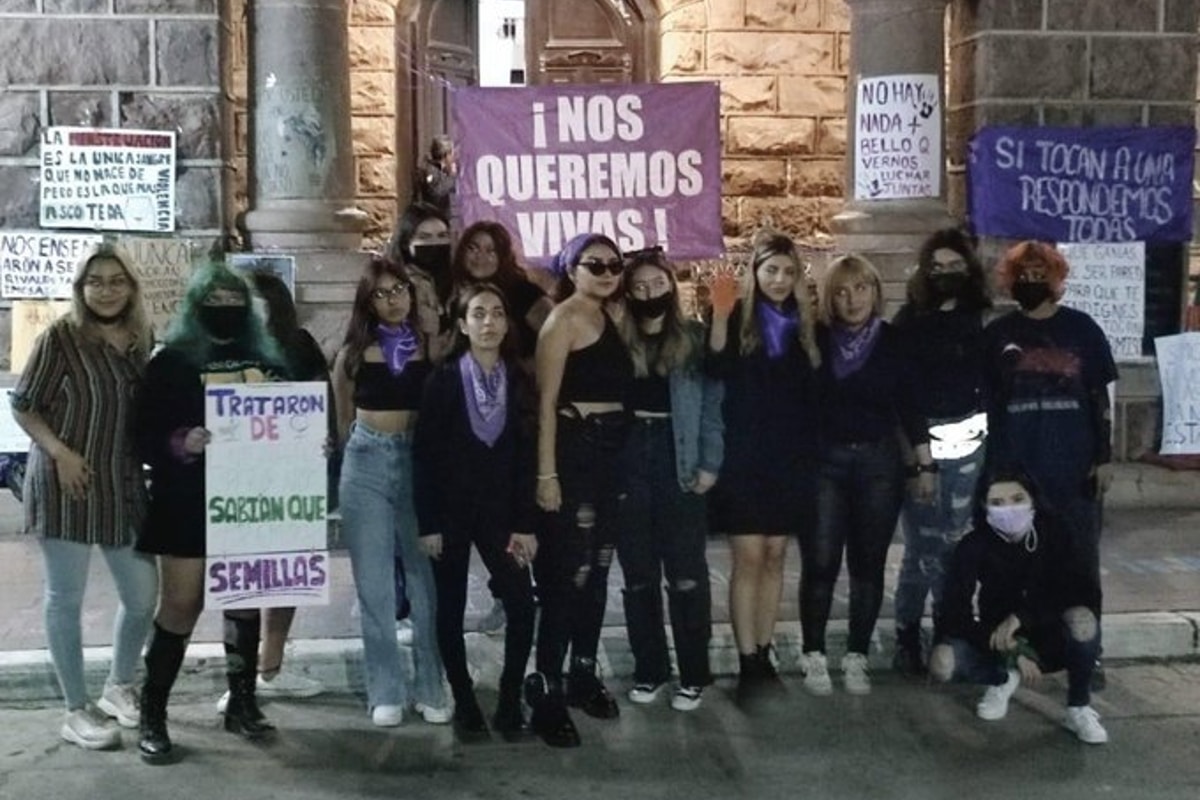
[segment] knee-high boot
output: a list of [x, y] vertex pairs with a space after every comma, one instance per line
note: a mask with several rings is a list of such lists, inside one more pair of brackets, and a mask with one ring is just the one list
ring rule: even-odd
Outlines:
[[224, 644], [226, 655], [226, 667], [230, 696], [225, 712], [224, 725], [226, 730], [240, 735], [248, 739], [258, 739], [273, 731], [274, 727], [266, 719], [257, 705], [256, 694], [258, 651], [260, 636], [260, 615], [256, 613], [235, 616], [227, 612], [224, 617]]
[[172, 756], [172, 745], [167, 728], [167, 706], [170, 693], [183, 661], [189, 634], [177, 634], [166, 630], [156, 623], [145, 658], [147, 675], [140, 696], [139, 749], [143, 760], [152, 764], [166, 763]]

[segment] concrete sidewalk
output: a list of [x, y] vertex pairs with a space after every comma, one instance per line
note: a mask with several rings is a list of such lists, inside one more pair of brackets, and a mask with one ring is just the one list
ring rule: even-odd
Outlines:
[[[1161, 488], [1166, 485], [1175, 500], [1200, 504], [1200, 492], [1193, 486], [1197, 476], [1131, 465], [1119, 472], [1111, 498], [1140, 498], [1139, 502], [1109, 503], [1102, 557], [1105, 586], [1104, 648], [1106, 659], [1200, 658], [1200, 508], [1163, 509], [1141, 506], [1159, 492], [1160, 503], [1170, 499]], [[58, 689], [43, 642], [41, 558], [35, 541], [16, 534], [21, 509], [6, 492], [0, 495], [0, 606], [7, 611], [0, 621], [0, 701], [41, 701], [57, 697]], [[361, 642], [348, 561], [344, 552], [335, 552], [331, 560], [331, 605], [300, 610], [287, 656], [288, 666], [322, 680], [333, 692], [362, 693]], [[102, 559], [93, 559], [83, 623], [88, 678], [99, 687], [107, 671], [115, 592]], [[220, 615], [203, 614], [190, 647], [179, 691], [200, 695], [220, 693], [224, 684]], [[715, 626], [711, 657], [716, 674], [732, 674], [737, 668], [727, 606], [729, 551], [724, 538], [713, 538], [708, 546]], [[602, 668], [608, 676], [624, 678], [632, 674], [632, 662], [625, 633], [619, 567], [613, 569], [601, 651]], [[789, 552], [777, 645], [780, 667], [786, 672], [795, 671], [799, 650], [798, 602], [799, 556], [794, 545]], [[875, 668], [886, 668], [892, 649], [891, 599], [903, 547], [894, 545], [889, 556], [886, 597], [872, 656]], [[495, 685], [502, 653], [502, 637], [468, 635], [468, 656], [482, 686]], [[467, 630], [490, 608], [485, 571], [477, 561], [473, 564], [467, 610]], [[834, 664], [844, 648], [847, 589], [844, 574], [836, 592], [829, 647]], [[1173, 485], [1162, 478], [1179, 476]]]

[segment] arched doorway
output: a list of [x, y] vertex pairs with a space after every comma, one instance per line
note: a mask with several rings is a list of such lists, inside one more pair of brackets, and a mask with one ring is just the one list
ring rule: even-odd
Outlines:
[[[403, 207], [411, 193], [413, 176], [435, 135], [451, 133], [449, 97], [453, 87], [478, 83], [479, 0], [411, 0], [398, 4], [396, 23], [397, 84], [396, 171], [399, 202]], [[525, 0], [525, 74], [527, 83], [579, 83], [652, 82], [658, 79], [658, 12], [655, 0]]]

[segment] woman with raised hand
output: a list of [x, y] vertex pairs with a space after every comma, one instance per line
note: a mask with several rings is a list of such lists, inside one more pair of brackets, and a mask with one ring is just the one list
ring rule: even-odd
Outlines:
[[508, 618], [498, 705], [491, 725], [508, 741], [517, 741], [529, 733], [521, 703], [521, 687], [534, 635], [534, 601], [528, 567], [536, 554], [534, 489], [535, 449], [532, 383], [516, 364], [510, 316], [501, 289], [482, 282], [469, 287], [459, 295], [455, 317], [459, 335], [455, 354], [436, 370], [427, 384], [413, 444], [415, 497], [423, 550], [432, 560], [437, 592], [437, 628], [439, 645], [454, 698], [454, 727], [460, 738], [470, 742], [488, 737], [489, 728], [476, 698], [466, 658], [463, 634], [471, 546], [476, 547], [491, 577], [491, 586], [504, 603]]
[[733, 561], [730, 582], [730, 614], [739, 655], [738, 701], [744, 705], [781, 686], [771, 654], [779, 608], [788, 539], [808, 536], [815, 524], [816, 466], [818, 439], [817, 350], [802, 264], [792, 239], [770, 230], [757, 234], [750, 262], [739, 287], [729, 273], [718, 273], [712, 286], [712, 327], [709, 335], [710, 369], [724, 380], [725, 461], [712, 498], [714, 529], [728, 534]]
[[[148, 364], [138, 423], [143, 458], [151, 468], [149, 513], [137, 545], [139, 550], [159, 556], [160, 594], [158, 611], [146, 659], [147, 676], [141, 696], [140, 751], [146, 762], [162, 763], [174, 755], [166, 724], [168, 699], [182, 663], [187, 642], [203, 608], [206, 548], [205, 451], [212, 437], [205, 427], [205, 387], [212, 384], [255, 383], [276, 380], [286, 375], [284, 357], [250, 304], [251, 291], [243, 278], [217, 262], [195, 270], [163, 346]], [[260, 615], [259, 610], [224, 611], [224, 638], [229, 698], [224, 714], [225, 729], [251, 739], [259, 739], [274, 730], [258, 708], [256, 694]]]
[[[86, 749], [105, 749], [120, 745], [120, 733], [109, 721], [110, 716], [122, 727], [136, 727], [139, 713], [134, 683], [136, 664], [153, 618], [157, 591], [157, 573], [153, 559], [135, 551], [132, 545], [146, 513], [146, 492], [135, 444], [134, 414], [152, 341], [136, 275], [122, 252], [107, 244], [88, 251], [76, 267], [70, 312], [39, 336], [12, 396], [13, 417], [32, 438], [24, 488], [25, 531], [39, 538], [45, 573], [45, 618], [48, 647], [67, 710], [59, 733], [63, 739]], [[93, 544], [98, 547], [112, 575], [120, 601], [114, 623], [111, 671], [97, 706], [92, 705], [84, 679], [81, 614]]]
[[[607, 598], [607, 580], [617, 541], [616, 517], [620, 485], [619, 458], [629, 423], [624, 402], [634, 372], [629, 353], [607, 308], [619, 291], [623, 266], [618, 245], [601, 234], [582, 234], [570, 240], [556, 258], [560, 300], [542, 328], [535, 355], [539, 390], [536, 504], [546, 513], [539, 532], [539, 555], [535, 567], [541, 608], [535, 673], [526, 680], [526, 694], [533, 711], [531, 723], [535, 731], [551, 746], [579, 746], [579, 735], [565, 707], [568, 703], [597, 718], [616, 718], [619, 708], [597, 674], [596, 658]], [[564, 697], [562, 668], [570, 649], [569, 692]]]
[[701, 705], [703, 688], [712, 682], [708, 653], [711, 632], [711, 595], [706, 554], [708, 528], [706, 495], [716, 482], [723, 461], [722, 383], [704, 374], [705, 332], [703, 325], [682, 317], [674, 271], [658, 249], [626, 255], [625, 290], [626, 315], [621, 329], [633, 359], [635, 377], [626, 405], [634, 419], [622, 459], [623, 489], [620, 502], [618, 551], [625, 580], [624, 603], [630, 645], [635, 661], [634, 683], [628, 698], [639, 705], [653, 702], [670, 677], [671, 667], [664, 628], [662, 586], [664, 575], [679, 678], [670, 703], [676, 711], [693, 711]]
[[[422, 391], [432, 368], [416, 320], [414, 288], [403, 266], [379, 255], [372, 256], [358, 284], [343, 347], [338, 351], [333, 368], [333, 381], [343, 459], [339, 492], [343, 534], [348, 548], [361, 615], [368, 710], [376, 727], [399, 726], [410, 701], [426, 723], [447, 724], [453, 715], [444, 691], [436, 632], [436, 590], [429, 558], [420, 551], [413, 491], [412, 437], [421, 406]], [[412, 608], [414, 635], [413, 676], [401, 655], [396, 636], [397, 579], [402, 579]], [[401, 574], [396, 573], [396, 556], [404, 562]]]

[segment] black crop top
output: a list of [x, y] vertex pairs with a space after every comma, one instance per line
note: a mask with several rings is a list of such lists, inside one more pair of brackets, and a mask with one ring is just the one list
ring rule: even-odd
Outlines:
[[568, 354], [564, 367], [558, 400], [560, 406], [576, 402], [595, 403], [624, 402], [630, 383], [633, 379], [633, 365], [627, 349], [607, 313], [604, 313], [604, 328], [596, 342]]
[[431, 364], [428, 360], [409, 361], [399, 375], [393, 375], [385, 363], [362, 361], [355, 376], [353, 399], [356, 408], [371, 411], [416, 411], [420, 408], [425, 381], [431, 370]]

